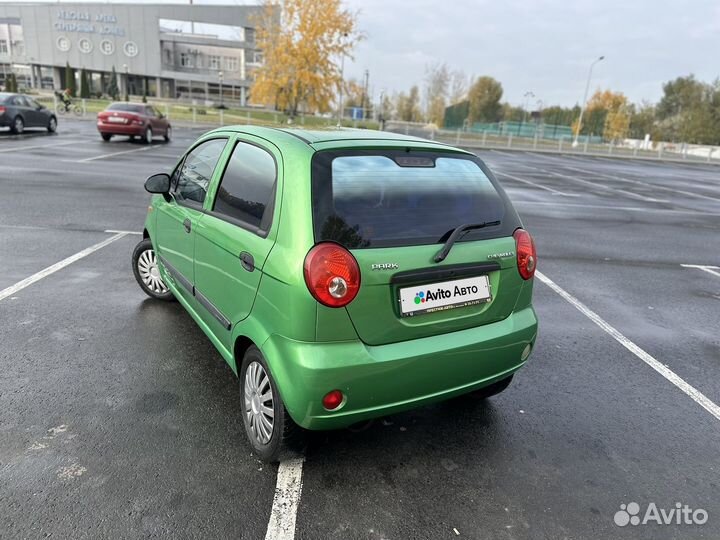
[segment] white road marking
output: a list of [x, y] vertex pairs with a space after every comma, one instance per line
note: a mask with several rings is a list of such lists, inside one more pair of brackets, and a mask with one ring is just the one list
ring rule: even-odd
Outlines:
[[698, 269], [718, 277], [720, 277], [720, 272], [717, 271], [720, 270], [720, 267], [716, 266], [703, 265], [681, 264], [682, 267], [687, 268], [691, 268]]
[[658, 208], [631, 207], [572, 203], [520, 200], [512, 199], [513, 204], [526, 205], [570, 207], [587, 208], [641, 212], [654, 213], [665, 213], [672, 214], [693, 215], [718, 216], [720, 214], [709, 212], [689, 210], [681, 210]]
[[119, 230], [114, 230], [110, 229], [103, 232], [108, 233], [121, 233], [131, 235], [142, 235], [142, 232], [133, 231]]
[[536, 187], [553, 193], [559, 195], [569, 197], [574, 197], [581, 196], [578, 194], [568, 194], [540, 184], [506, 173], [502, 172], [494, 171], [496, 175], [499, 175], [507, 177], [522, 183], [528, 184]]
[[96, 251], [127, 235], [123, 232], [115, 235], [89, 247], [38, 272], [7, 288], [0, 290], [0, 301], [15, 294], [21, 290], [38, 281], [91, 254]]
[[621, 194], [626, 196], [632, 198], [649, 202], [662, 203], [667, 203], [668, 201], [645, 196], [624, 190], [589, 181], [563, 174], [528, 165], [516, 164], [517, 166], [536, 170], [549, 175], [554, 176], [592, 187], [601, 189], [612, 192]]
[[302, 487], [302, 477], [303, 459], [299, 458], [281, 462], [278, 469], [275, 493], [265, 540], [293, 540], [295, 535], [295, 528], [297, 513]]
[[622, 182], [630, 183], [655, 189], [677, 193], [697, 198], [719, 202], [720, 198], [700, 194], [688, 191], [645, 182], [638, 180], [625, 178], [618, 176], [605, 173], [593, 172], [583, 169], [566, 165], [565, 168], [575, 171], [607, 178]]
[[72, 160], [72, 162], [79, 163], [83, 163], [107, 158], [130, 153], [146, 151], [151, 150], [158, 147], [150, 146], [145, 147], [105, 154], [91, 157], [78, 160]]
[[0, 149], [0, 153], [4, 153], [18, 151], [35, 149], [40, 148], [44, 148], [60, 146], [64, 146], [68, 145], [81, 143], [83, 141], [67, 141], [60, 143], [48, 144], [25, 146], [21, 146], [17, 147], [7, 148]]
[[577, 299], [539, 271], [536, 271], [535, 276], [542, 282], [553, 290], [582, 313], [619, 343], [665, 378], [701, 406], [718, 420], [720, 420], [720, 407], [671, 370], [625, 336]]

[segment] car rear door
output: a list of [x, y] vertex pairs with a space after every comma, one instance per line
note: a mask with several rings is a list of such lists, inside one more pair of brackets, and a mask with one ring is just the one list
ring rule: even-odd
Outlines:
[[154, 240], [157, 251], [163, 265], [176, 283], [181, 293], [189, 299], [193, 297], [193, 290], [195, 278], [193, 268], [196, 229], [203, 216], [203, 206], [210, 183], [227, 141], [227, 137], [218, 137], [201, 142], [189, 151], [173, 173], [171, 181], [170, 202], [158, 206], [157, 228]]
[[[367, 150], [316, 154], [313, 163], [313, 210], [316, 241], [332, 241], [342, 244], [350, 250], [360, 266], [361, 285], [357, 296], [346, 308], [359, 337], [368, 344], [377, 345], [436, 335], [491, 323], [509, 317], [524, 285], [516, 266], [513, 232], [521, 223], [506, 197], [476, 157], [460, 153], [403, 151]], [[462, 235], [444, 260], [436, 261], [436, 257], [456, 227], [470, 224], [480, 226]]]
[[252, 308], [262, 275], [265, 262], [274, 243], [274, 236], [271, 232], [277, 191], [280, 153], [273, 147], [249, 135], [236, 140], [223, 172], [211, 194], [212, 199], [206, 206], [206, 213], [197, 229], [194, 276], [197, 300], [205, 307], [203, 315], [208, 325], [224, 345], [230, 349], [231, 327], [248, 316]]

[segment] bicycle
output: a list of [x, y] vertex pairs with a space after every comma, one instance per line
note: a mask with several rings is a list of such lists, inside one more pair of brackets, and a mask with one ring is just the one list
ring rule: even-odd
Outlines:
[[71, 113], [77, 116], [82, 116], [84, 113], [82, 107], [76, 104], [71, 100], [66, 102], [61, 94], [56, 93], [57, 99], [58, 97], [57, 112], [58, 114], [63, 115]]

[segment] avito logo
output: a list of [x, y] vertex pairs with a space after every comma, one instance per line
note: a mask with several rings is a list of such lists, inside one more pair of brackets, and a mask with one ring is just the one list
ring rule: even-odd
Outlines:
[[476, 294], [480, 291], [476, 285], [471, 285], [467, 286], [456, 286], [452, 289], [437, 288], [435, 291], [430, 290], [417, 292], [414, 299], [415, 304], [419, 304], [429, 302], [433, 300], [446, 299], [467, 296], [472, 294]]

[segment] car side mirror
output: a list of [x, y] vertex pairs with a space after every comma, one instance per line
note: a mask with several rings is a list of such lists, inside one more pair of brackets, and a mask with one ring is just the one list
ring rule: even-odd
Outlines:
[[160, 194], [167, 196], [170, 190], [170, 176], [165, 173], [158, 173], [147, 178], [144, 185], [147, 192], [154, 194]]

